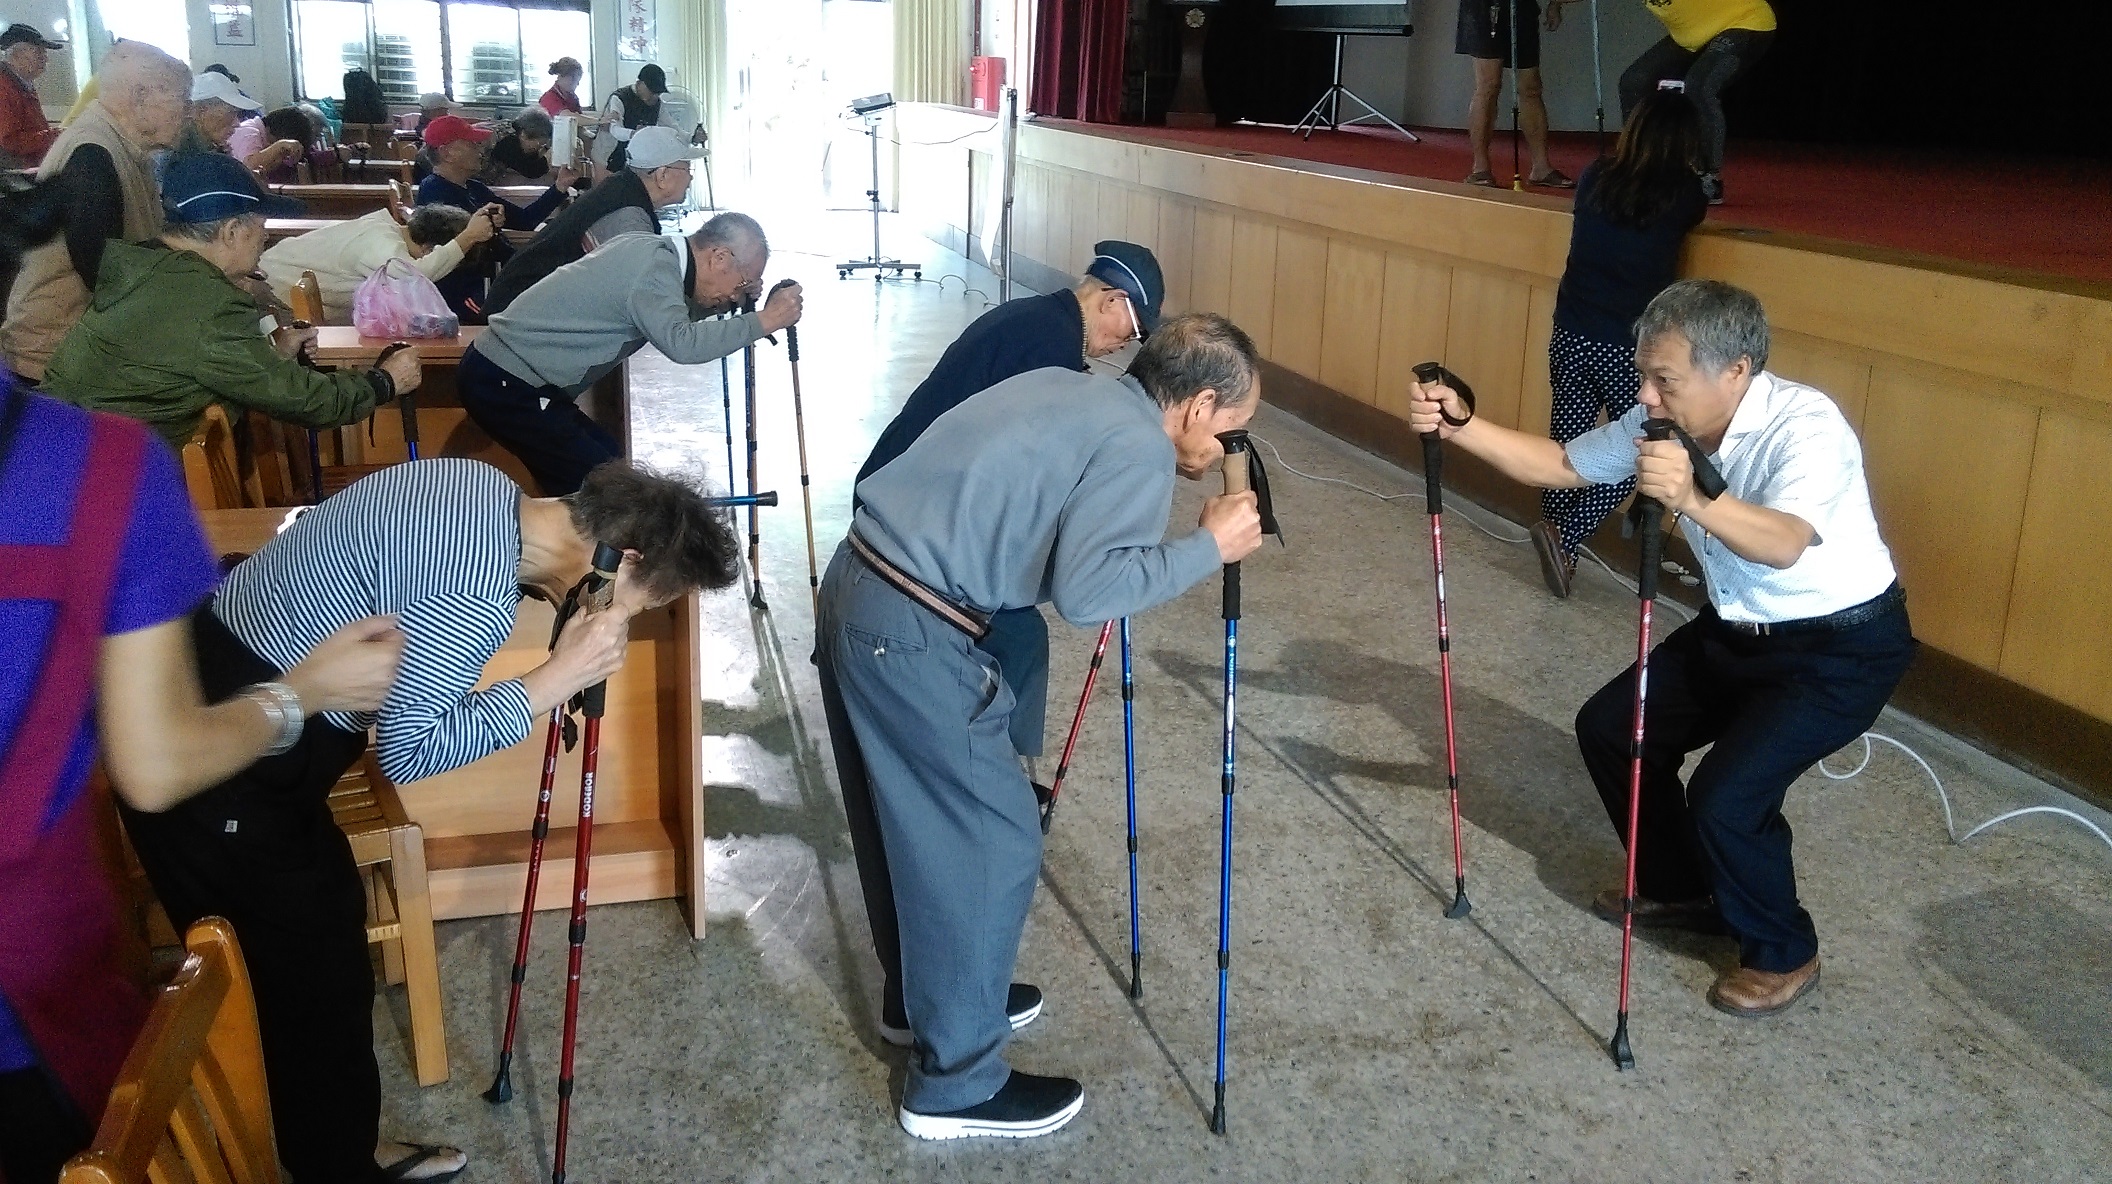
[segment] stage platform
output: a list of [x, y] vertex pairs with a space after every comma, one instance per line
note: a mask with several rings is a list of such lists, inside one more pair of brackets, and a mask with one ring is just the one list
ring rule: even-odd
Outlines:
[[[2112, 163], [2001, 155], [1963, 150], [1950, 153], [1734, 140], [1726, 156], [1727, 201], [1710, 214], [1712, 224], [1794, 233], [2072, 279], [2112, 283]], [[1242, 125], [1212, 129], [1121, 128], [1122, 133], [1174, 144], [1198, 145], [1456, 183], [1469, 172], [1471, 156], [1465, 131], [1414, 127], [1422, 142], [1412, 144], [1388, 129], [1356, 128], [1317, 132], [1307, 139], [1278, 126]], [[1595, 135], [1556, 134], [1549, 149], [1556, 167], [1574, 177], [1598, 154]], [[1493, 154], [1498, 178], [1512, 176], [1509, 135], [1500, 134]], [[1526, 191], [1567, 200], [1565, 191], [1530, 187]], [[1041, 121], [1090, 133], [1096, 125]]]

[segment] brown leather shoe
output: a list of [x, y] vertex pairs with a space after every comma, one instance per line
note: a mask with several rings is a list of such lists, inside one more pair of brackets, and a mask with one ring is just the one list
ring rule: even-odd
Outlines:
[[1736, 1016], [1756, 1018], [1773, 1014], [1786, 1008], [1818, 984], [1820, 976], [1820, 959], [1816, 956], [1805, 965], [1787, 973], [1775, 973], [1741, 967], [1726, 972], [1718, 978], [1708, 993], [1708, 1000], [1717, 1010]]
[[[1702, 897], [1687, 901], [1661, 902], [1637, 896], [1635, 910], [1635, 926], [1639, 929], [1684, 929], [1713, 935], [1725, 932], [1723, 920], [1711, 897]], [[1592, 909], [1595, 915], [1617, 926], [1622, 923], [1622, 888], [1616, 887], [1603, 890], [1593, 898]]]
[[1543, 520], [1530, 528], [1530, 536], [1540, 563], [1543, 578], [1552, 594], [1558, 598], [1570, 597], [1575, 562], [1562, 551], [1560, 530], [1554, 523]]

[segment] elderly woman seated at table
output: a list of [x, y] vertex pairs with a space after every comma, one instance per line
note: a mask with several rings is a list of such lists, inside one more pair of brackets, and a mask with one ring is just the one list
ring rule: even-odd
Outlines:
[[261, 267], [275, 294], [287, 304], [303, 272], [313, 272], [318, 280], [326, 325], [350, 325], [357, 287], [392, 259], [404, 259], [428, 278], [438, 282], [462, 263], [468, 251], [495, 234], [495, 218], [446, 205], [429, 205], [412, 210], [407, 225], [397, 223], [390, 210], [378, 210], [357, 218], [334, 222], [280, 241], [262, 252]]
[[288, 184], [300, 181], [299, 168], [322, 138], [325, 128], [319, 127], [299, 106], [283, 106], [262, 115], [246, 118], [236, 125], [227, 142], [229, 153], [244, 161], [261, 180], [270, 184]]
[[327, 372], [303, 367], [295, 358], [314, 336], [314, 330], [282, 330], [267, 336], [258, 304], [235, 280], [255, 270], [265, 242], [264, 218], [283, 200], [262, 195], [242, 164], [230, 157], [209, 153], [174, 158], [162, 185], [166, 222], [159, 240], [141, 244], [113, 241], [105, 248], [89, 309], [61, 344], [43, 375], [45, 392], [75, 405], [122, 414], [143, 421], [176, 449], [188, 441], [213, 402], [258, 410], [278, 419], [313, 428], [346, 425], [368, 416], [377, 404], [417, 387], [422, 371], [414, 350], [400, 351], [381, 368]]
[[515, 116], [508, 131], [493, 142], [479, 178], [491, 185], [550, 184], [552, 164], [550, 156], [554, 132], [551, 116], [539, 107], [530, 107]]

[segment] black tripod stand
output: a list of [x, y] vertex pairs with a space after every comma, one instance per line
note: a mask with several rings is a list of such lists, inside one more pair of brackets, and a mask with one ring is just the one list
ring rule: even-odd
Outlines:
[[891, 271], [898, 276], [905, 271], [911, 271], [917, 279], [922, 279], [921, 264], [886, 258], [881, 251], [881, 216], [883, 209], [881, 200], [878, 144], [879, 114], [884, 107], [858, 111], [870, 142], [872, 186], [866, 192], [870, 204], [873, 232], [873, 252], [870, 258], [841, 262], [836, 265], [840, 279], [847, 278], [854, 271], [873, 269], [877, 284]]
[[[1346, 86], [1342, 81], [1344, 34], [1337, 31], [1334, 35], [1333, 73], [1331, 83], [1308, 112], [1292, 129], [1295, 134], [1301, 133], [1308, 141], [1314, 132], [1324, 126], [1331, 130], [1375, 120], [1403, 135], [1411, 142], [1420, 142], [1420, 137], [1386, 116]], [[1344, 99], [1364, 109], [1365, 113], [1346, 120], [1340, 118]]]

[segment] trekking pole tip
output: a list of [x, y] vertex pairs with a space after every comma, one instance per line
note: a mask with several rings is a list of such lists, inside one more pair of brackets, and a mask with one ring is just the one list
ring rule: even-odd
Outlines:
[[1462, 919], [1469, 915], [1472, 909], [1472, 905], [1465, 892], [1463, 884], [1457, 887], [1455, 898], [1443, 915], [1447, 919]]
[[1608, 1047], [1618, 1071], [1626, 1071], [1634, 1069], [1636, 1063], [1629, 1040], [1627, 1026], [1627, 1016], [1625, 1011], [1618, 1016], [1616, 1029]]
[[1221, 1081], [1215, 1088], [1215, 1100], [1210, 1121], [1210, 1129], [1213, 1134], [1224, 1135], [1227, 1130], [1226, 1115], [1224, 1101], [1224, 1086]]
[[1133, 1000], [1141, 1000], [1143, 993], [1141, 982], [1141, 953], [1133, 953], [1131, 958], [1132, 970], [1132, 977], [1129, 989], [1129, 997]]
[[502, 1054], [497, 1072], [490, 1088], [482, 1095], [487, 1102], [495, 1105], [507, 1103], [513, 1098], [513, 1091], [510, 1080], [510, 1066], [511, 1054]]

